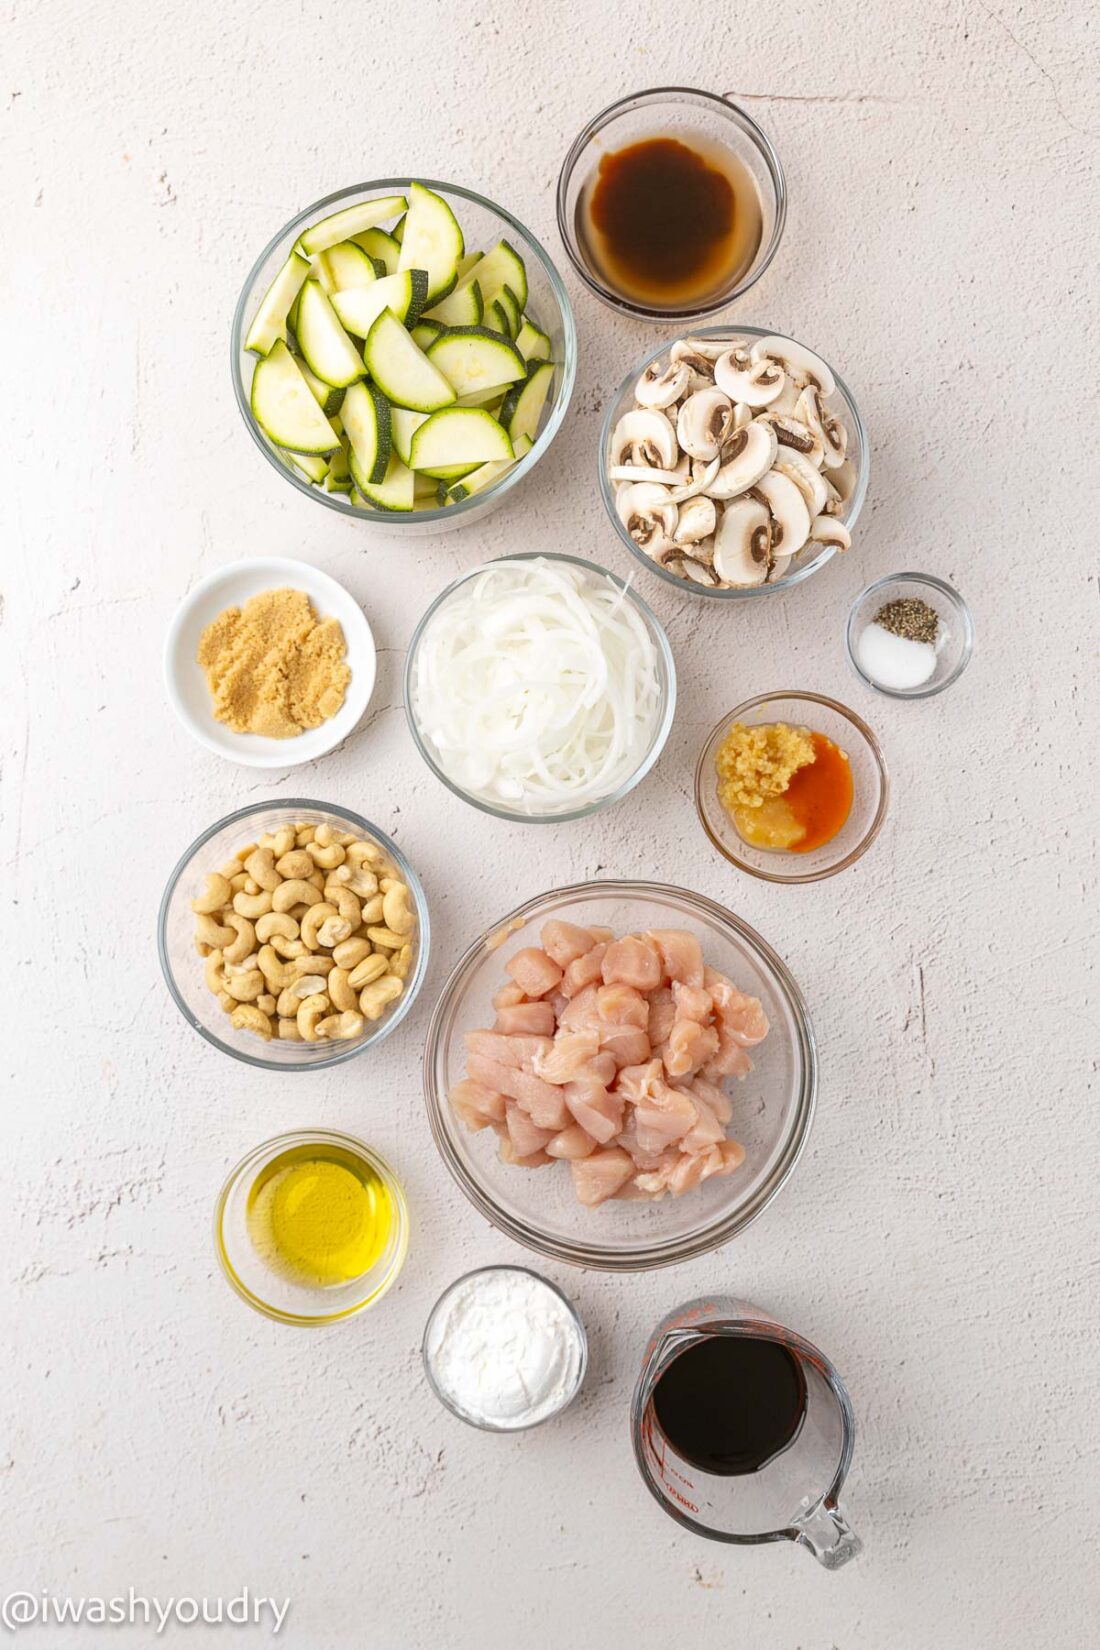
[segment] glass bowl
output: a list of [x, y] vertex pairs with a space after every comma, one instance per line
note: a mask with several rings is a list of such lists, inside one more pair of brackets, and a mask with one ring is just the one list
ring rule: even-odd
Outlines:
[[[957, 681], [970, 661], [974, 642], [974, 626], [970, 609], [960, 594], [944, 581], [927, 574], [904, 572], [885, 577], [869, 585], [856, 599], [850, 611], [845, 636], [846, 653], [853, 671], [865, 685], [888, 697], [905, 700], [920, 699], [937, 695]], [[932, 676], [916, 688], [900, 689], [884, 685], [870, 676], [860, 664], [857, 651], [859, 635], [886, 602], [905, 597], [917, 597], [936, 610], [940, 623], [937, 639], [937, 663]]]
[[[557, 213], [559, 231], [567, 253], [580, 279], [596, 297], [622, 314], [653, 321], [692, 320], [722, 310], [752, 287], [773, 260], [784, 229], [787, 204], [784, 173], [772, 144], [756, 122], [727, 96], [679, 86], [649, 89], [622, 99], [602, 110], [581, 131], [565, 157], [558, 180]], [[660, 136], [680, 137], [690, 144], [692, 136], [732, 152], [753, 177], [760, 200], [762, 227], [760, 245], [748, 269], [705, 299], [684, 307], [659, 307], [632, 300], [604, 282], [586, 260], [578, 231], [578, 215], [583, 209], [585, 194], [603, 155], [644, 139]]]
[[[426, 1323], [421, 1345], [422, 1364], [428, 1383], [438, 1400], [449, 1413], [478, 1430], [497, 1433], [514, 1433], [533, 1429], [560, 1415], [571, 1405], [583, 1385], [588, 1363], [588, 1344], [585, 1326], [573, 1302], [551, 1280], [529, 1268], [508, 1264], [473, 1269], [453, 1281], [441, 1294], [434, 1305]], [[438, 1314], [454, 1292], [473, 1277], [492, 1272], [525, 1273], [553, 1292], [562, 1302], [577, 1333], [577, 1362], [571, 1389], [556, 1407], [530, 1421], [512, 1425], [502, 1424], [475, 1416], [462, 1407], [436, 1379], [429, 1347], [432, 1328]]]
[[[671, 337], [632, 366], [606, 412], [601, 431], [598, 460], [600, 489], [606, 512], [621, 541], [643, 567], [680, 591], [714, 600], [748, 600], [790, 589], [817, 573], [837, 552], [835, 545], [808, 546], [789, 559], [785, 573], [758, 586], [731, 588], [710, 588], [682, 578], [657, 563], [635, 543], [620, 520], [615, 505], [616, 485], [609, 480], [611, 437], [620, 418], [634, 406], [634, 385], [648, 366], [668, 351], [675, 339]], [[848, 441], [846, 462], [855, 467], [851, 490], [837, 519], [853, 532], [865, 499], [869, 479], [870, 457], [866, 432], [852, 392], [833, 368], [837, 391], [828, 402], [846, 428]], [[771, 329], [730, 324], [693, 330], [692, 335], [704, 339], [752, 340], [771, 336], [792, 339], [790, 334]]]
[[[330, 1131], [312, 1130], [286, 1133], [255, 1148], [232, 1170], [219, 1194], [214, 1216], [214, 1238], [218, 1259], [231, 1286], [255, 1310], [278, 1321], [299, 1326], [318, 1327], [339, 1322], [376, 1304], [394, 1283], [407, 1255], [409, 1224], [404, 1193], [391, 1168], [372, 1148], [354, 1137]], [[345, 1285], [311, 1288], [280, 1276], [260, 1258], [248, 1230], [248, 1200], [252, 1188], [263, 1169], [278, 1156], [295, 1147], [338, 1148], [372, 1167], [389, 1192], [395, 1220], [383, 1253], [369, 1270]]]
[[661, 692], [659, 713], [650, 747], [629, 779], [609, 794], [584, 806], [551, 813], [533, 814], [490, 802], [463, 789], [443, 771], [416, 720], [413, 708], [412, 682], [420, 643], [434, 615], [467, 580], [481, 573], [493, 563], [484, 564], [461, 575], [432, 602], [415, 629], [407, 651], [403, 687], [404, 704], [408, 726], [418, 750], [433, 773], [454, 793], [472, 806], [494, 817], [531, 824], [556, 824], [588, 817], [616, 802], [634, 789], [656, 764], [672, 725], [676, 701], [676, 675], [673, 655], [666, 634], [655, 615], [630, 584], [596, 564], [573, 556], [540, 552], [519, 554], [497, 559], [511, 561], [540, 560], [565, 563], [604, 578], [621, 590], [643, 621], [657, 650]]
[[[475, 941], [452, 973], [436, 1005], [425, 1045], [424, 1082], [430, 1125], [443, 1161], [467, 1197], [491, 1224], [528, 1249], [569, 1264], [611, 1271], [638, 1271], [685, 1261], [724, 1244], [761, 1213], [793, 1170], [808, 1136], [815, 1104], [817, 1077], [816, 1045], [805, 1002], [784, 963], [749, 925], [710, 899], [684, 889], [640, 881], [595, 881], [546, 892], [518, 908]], [[761, 1000], [772, 1026], [768, 1036], [753, 1052], [754, 1070], [743, 1082], [728, 1085], [734, 1109], [730, 1132], [745, 1147], [746, 1161], [730, 1176], [708, 1180], [691, 1193], [658, 1201], [610, 1201], [592, 1210], [575, 1201], [570, 1173], [556, 1166], [531, 1171], [500, 1162], [493, 1131], [469, 1132], [453, 1112], [447, 1094], [465, 1074], [464, 1032], [493, 1024], [492, 996], [506, 980], [504, 965], [516, 951], [533, 943], [542, 924], [551, 918], [612, 928], [619, 934], [651, 928], [685, 928], [700, 938], [707, 961]]]
[[[706, 834], [725, 859], [742, 871], [769, 882], [801, 884], [822, 880], [852, 865], [867, 851], [883, 826], [889, 799], [889, 778], [884, 758], [874, 733], [854, 711], [825, 696], [807, 692], [780, 691], [751, 698], [727, 714], [711, 732], [699, 756], [695, 781], [695, 806]], [[778, 721], [808, 727], [832, 740], [848, 755], [853, 779], [853, 806], [844, 827], [832, 840], [804, 854], [756, 848], [744, 840], [719, 799], [715, 763], [717, 748], [735, 721], [751, 726]]]
[[340, 494], [329, 494], [295, 474], [256, 423], [250, 407], [251, 380], [257, 358], [243, 348], [243, 339], [259, 302], [301, 233], [319, 219], [358, 201], [408, 189], [410, 178], [382, 178], [336, 191], [301, 211], [270, 240], [247, 275], [232, 321], [231, 366], [235, 396], [241, 415], [256, 445], [281, 476], [306, 497], [368, 527], [411, 537], [451, 530], [488, 514], [527, 476], [547, 450], [562, 423], [571, 397], [576, 373], [576, 331], [567, 292], [549, 256], [524, 226], [499, 206], [476, 193], [453, 184], [425, 178], [418, 180], [443, 197], [454, 211], [469, 247], [487, 250], [502, 238], [509, 240], [524, 259], [529, 287], [527, 311], [551, 340], [557, 373], [542, 427], [531, 450], [498, 481], [456, 504], [405, 513], [359, 507]]
[[[236, 811], [209, 827], [188, 847], [169, 877], [158, 916], [158, 948], [162, 970], [170, 992], [183, 1017], [208, 1043], [243, 1063], [280, 1072], [323, 1069], [349, 1060], [386, 1038], [408, 1014], [424, 980], [429, 953], [430, 933], [427, 903], [419, 880], [404, 855], [377, 826], [349, 810], [306, 798], [254, 804]], [[204, 981], [203, 961], [196, 949], [191, 901], [201, 889], [205, 876], [262, 834], [296, 822], [328, 825], [375, 842], [408, 886], [416, 912], [416, 956], [402, 996], [355, 1041], [300, 1043], [275, 1039], [265, 1042], [253, 1033], [235, 1029]]]

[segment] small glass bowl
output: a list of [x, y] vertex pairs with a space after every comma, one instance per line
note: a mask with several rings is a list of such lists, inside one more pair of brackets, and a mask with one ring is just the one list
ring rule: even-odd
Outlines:
[[[971, 612], [962, 596], [945, 582], [931, 575], [912, 572], [903, 572], [885, 577], [864, 588], [850, 610], [845, 637], [847, 657], [854, 672], [865, 685], [890, 698], [905, 700], [917, 700], [937, 695], [955, 683], [966, 668], [973, 650], [974, 628]], [[886, 602], [905, 597], [917, 597], [936, 610], [940, 623], [937, 639], [937, 663], [932, 676], [916, 688], [902, 689], [887, 686], [870, 677], [860, 663], [857, 648], [860, 634]]]
[[[559, 1416], [571, 1405], [583, 1385], [588, 1363], [588, 1345], [586, 1328], [574, 1304], [557, 1285], [543, 1275], [529, 1268], [510, 1264], [502, 1264], [474, 1269], [454, 1280], [437, 1299], [427, 1320], [421, 1345], [422, 1364], [430, 1387], [443, 1407], [458, 1419], [480, 1431], [509, 1434], [532, 1430]], [[436, 1381], [429, 1351], [429, 1339], [436, 1316], [455, 1290], [474, 1276], [493, 1272], [523, 1272], [555, 1293], [565, 1306], [578, 1334], [578, 1362], [573, 1386], [556, 1408], [532, 1421], [517, 1425], [503, 1425], [475, 1417], [462, 1408]]]
[[[751, 288], [772, 262], [782, 236], [787, 208], [786, 187], [780, 160], [765, 133], [730, 97], [684, 87], [661, 87], [638, 92], [607, 107], [587, 123], [566, 154], [557, 183], [557, 215], [559, 231], [567, 253], [580, 279], [597, 298], [624, 315], [655, 321], [694, 320], [725, 308]], [[699, 136], [733, 153], [747, 169], [757, 185], [762, 215], [761, 241], [751, 265], [735, 280], [703, 300], [686, 307], [656, 307], [632, 300], [604, 283], [585, 258], [577, 228], [578, 213], [583, 209], [584, 192], [603, 155], [644, 139], [667, 135], [689, 140]]]
[[487, 249], [506, 238], [524, 259], [529, 289], [527, 311], [550, 338], [556, 371], [552, 398], [532, 449], [497, 482], [453, 505], [404, 513], [358, 507], [342, 495], [328, 493], [297, 475], [256, 423], [250, 407], [251, 382], [257, 358], [243, 348], [243, 340], [259, 302], [302, 232], [321, 218], [363, 200], [407, 190], [410, 179], [388, 177], [332, 192], [297, 214], [264, 248], [247, 276], [232, 319], [231, 366], [235, 396], [243, 420], [256, 445], [281, 476], [307, 498], [371, 529], [409, 537], [452, 530], [487, 515], [527, 476], [547, 451], [565, 416], [574, 386], [577, 354], [575, 325], [566, 289], [548, 255], [526, 227], [497, 204], [466, 188], [425, 178], [420, 180], [445, 200], [454, 212], [469, 246]]
[[[751, 698], [727, 714], [712, 731], [702, 749], [696, 769], [695, 799], [698, 816], [710, 841], [731, 864], [753, 876], [773, 883], [804, 884], [822, 880], [852, 865], [866, 852], [880, 831], [886, 815], [889, 796], [889, 780], [885, 760], [874, 733], [856, 713], [829, 697], [807, 692], [780, 691]], [[853, 778], [853, 803], [847, 822], [832, 840], [804, 854], [756, 848], [743, 839], [719, 798], [715, 762], [717, 748], [733, 723], [750, 725], [778, 722], [807, 727], [826, 736], [848, 754]]]
[[[224, 1273], [236, 1293], [258, 1312], [283, 1323], [317, 1328], [342, 1321], [376, 1304], [396, 1280], [407, 1254], [409, 1229], [408, 1211], [402, 1189], [389, 1165], [369, 1146], [354, 1137], [330, 1130], [291, 1131], [257, 1146], [231, 1171], [218, 1197], [214, 1217], [215, 1248]], [[383, 1181], [390, 1196], [396, 1219], [384, 1252], [367, 1272], [343, 1286], [311, 1289], [279, 1276], [259, 1256], [248, 1231], [248, 1197], [260, 1173], [271, 1161], [293, 1147], [339, 1147], [369, 1164]]]
[[[430, 1127], [444, 1163], [468, 1199], [490, 1224], [526, 1248], [567, 1264], [613, 1272], [641, 1271], [682, 1262], [717, 1248], [745, 1229], [769, 1204], [794, 1169], [810, 1132], [817, 1090], [816, 1044], [806, 1005], [787, 967], [760, 935], [729, 910], [699, 894], [654, 882], [593, 881], [550, 891], [527, 902], [477, 938], [459, 962], [440, 994], [425, 1041], [424, 1084]], [[456, 1115], [447, 1096], [466, 1071], [465, 1032], [493, 1024], [492, 997], [506, 979], [505, 966], [517, 950], [535, 943], [542, 924], [550, 919], [611, 928], [619, 934], [655, 929], [684, 928], [700, 939], [706, 961], [760, 1000], [771, 1024], [769, 1034], [753, 1052], [754, 1071], [742, 1081], [728, 1085], [734, 1113], [729, 1133], [745, 1148], [746, 1160], [734, 1174], [710, 1179], [690, 1193], [657, 1201], [612, 1200], [593, 1210], [576, 1201], [570, 1171], [559, 1164], [530, 1170], [501, 1162], [492, 1130], [470, 1133]]]
[[[234, 1058], [259, 1068], [284, 1072], [325, 1069], [355, 1057], [386, 1038], [408, 1014], [424, 980], [429, 954], [430, 932], [427, 902], [417, 875], [393, 841], [369, 821], [353, 812], [307, 798], [252, 804], [214, 823], [189, 846], [171, 873], [161, 903], [158, 920], [158, 952], [166, 983], [181, 1014], [207, 1042]], [[375, 842], [408, 885], [416, 913], [416, 958], [401, 997], [355, 1041], [290, 1042], [273, 1038], [266, 1043], [253, 1033], [235, 1029], [204, 981], [203, 960], [196, 951], [191, 900], [201, 890], [206, 874], [214, 871], [248, 842], [293, 822], [328, 825]]]
[[[643, 567], [683, 593], [721, 601], [747, 601], [794, 588], [823, 568], [837, 552], [834, 545], [807, 546], [789, 559], [785, 573], [756, 587], [710, 588], [680, 577], [660, 565], [632, 540], [619, 518], [615, 504], [616, 486], [609, 478], [611, 438], [619, 419], [634, 407], [634, 387], [647, 366], [667, 353], [675, 339], [671, 337], [632, 366], [607, 409], [601, 429], [598, 458], [600, 490], [606, 512], [622, 543]], [[833, 367], [837, 390], [828, 402], [846, 428], [848, 441], [846, 461], [856, 469], [853, 484], [838, 519], [852, 533], [864, 503], [869, 482], [870, 460], [868, 438], [853, 394]], [[724, 325], [693, 329], [693, 336], [705, 339], [752, 340], [772, 336], [793, 339], [790, 334], [766, 328], [729, 323]]]
[[606, 579], [619, 588], [644, 621], [657, 651], [661, 684], [661, 700], [652, 742], [632, 776], [615, 790], [583, 807], [542, 814], [528, 813], [490, 802], [463, 789], [441, 769], [416, 721], [412, 706], [412, 684], [419, 645], [434, 615], [467, 580], [485, 571], [493, 563], [486, 563], [463, 574], [437, 596], [418, 622], [407, 651], [403, 685], [404, 708], [412, 738], [427, 765], [449, 790], [475, 808], [494, 817], [529, 824], [557, 824], [588, 817], [622, 799], [643, 780], [657, 762], [671, 729], [676, 703], [676, 675], [674, 659], [665, 631], [650, 608], [632, 587], [631, 583], [590, 561], [568, 555], [543, 552], [526, 552], [495, 559], [512, 561], [539, 560], [569, 564]]

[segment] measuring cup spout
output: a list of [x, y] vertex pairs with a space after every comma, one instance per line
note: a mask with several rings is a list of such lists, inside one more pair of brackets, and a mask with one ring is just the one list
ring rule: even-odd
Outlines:
[[809, 1505], [795, 1518], [789, 1533], [790, 1538], [806, 1548], [826, 1569], [833, 1570], [840, 1568], [861, 1551], [862, 1543], [852, 1531], [838, 1505], [821, 1496], [815, 1503]]

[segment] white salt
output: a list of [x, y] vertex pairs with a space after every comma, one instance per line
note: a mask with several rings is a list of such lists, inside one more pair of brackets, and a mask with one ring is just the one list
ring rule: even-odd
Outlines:
[[935, 644], [912, 640], [895, 634], [875, 621], [865, 626], [858, 639], [857, 650], [858, 663], [867, 676], [881, 686], [899, 691], [907, 691], [921, 686], [931, 678], [936, 668], [937, 650]]

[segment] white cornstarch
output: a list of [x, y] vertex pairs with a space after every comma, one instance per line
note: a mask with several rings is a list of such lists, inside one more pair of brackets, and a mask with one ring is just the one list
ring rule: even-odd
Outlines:
[[520, 1268], [498, 1267], [476, 1272], [458, 1280], [438, 1303], [428, 1327], [424, 1353], [436, 1387], [463, 1417], [478, 1425], [517, 1430], [549, 1417], [573, 1398], [582, 1374], [585, 1354], [584, 1337], [567, 1303], [547, 1281]]

